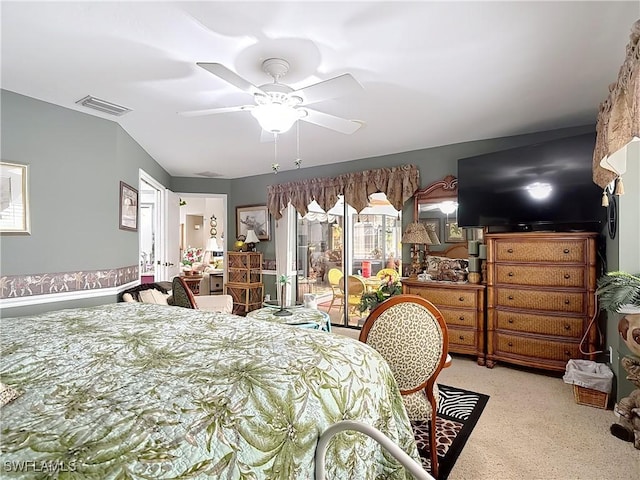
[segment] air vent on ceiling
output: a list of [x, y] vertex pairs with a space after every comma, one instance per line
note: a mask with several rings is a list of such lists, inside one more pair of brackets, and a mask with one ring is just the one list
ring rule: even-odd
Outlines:
[[223, 176], [221, 174], [209, 171], [205, 171], [203, 172], [195, 173], [195, 175], [211, 178]]
[[131, 111], [130, 109], [89, 95], [81, 99], [76, 102], [77, 104], [100, 111], [106, 113], [117, 116], [121, 116]]

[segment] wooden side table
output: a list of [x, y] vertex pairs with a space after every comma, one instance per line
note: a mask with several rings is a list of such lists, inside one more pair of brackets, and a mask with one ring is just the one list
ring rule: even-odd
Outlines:
[[185, 282], [194, 295], [199, 295], [200, 291], [200, 283], [203, 277], [202, 275], [184, 275], [180, 277], [183, 278]]

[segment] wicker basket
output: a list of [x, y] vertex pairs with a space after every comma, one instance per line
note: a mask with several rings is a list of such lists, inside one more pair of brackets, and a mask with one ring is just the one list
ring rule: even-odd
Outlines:
[[573, 386], [574, 398], [577, 404], [591, 406], [603, 409], [606, 409], [608, 405], [609, 394], [599, 391], [587, 388], [574, 384]]

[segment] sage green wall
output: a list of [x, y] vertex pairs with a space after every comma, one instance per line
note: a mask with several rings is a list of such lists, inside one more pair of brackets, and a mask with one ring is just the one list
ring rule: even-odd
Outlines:
[[[233, 241], [236, 235], [235, 208], [242, 205], [267, 204], [267, 187], [272, 184], [284, 183], [309, 178], [333, 177], [341, 174], [369, 169], [397, 166], [404, 164], [414, 164], [419, 167], [421, 187], [423, 187], [450, 174], [457, 175], [457, 160], [462, 158], [580, 134], [594, 131], [594, 126], [588, 125], [539, 133], [463, 143], [400, 153], [314, 167], [282, 171], [277, 174], [259, 175], [229, 180], [229, 189], [223, 192], [212, 190], [216, 187], [213, 180], [186, 178], [173, 179], [171, 190], [194, 193], [228, 193], [228, 233], [225, 237], [228, 249], [233, 249]], [[260, 242], [256, 248], [263, 253], [265, 258], [275, 258], [275, 241]], [[403, 211], [403, 225], [413, 220], [413, 202], [408, 200]], [[409, 246], [403, 250], [403, 258], [408, 262]], [[276, 222], [272, 218], [271, 232]], [[357, 134], [353, 137], [357, 142]]]
[[[118, 229], [119, 181], [123, 181], [136, 188], [138, 184], [138, 169], [142, 168], [163, 184], [169, 185], [170, 177], [117, 123], [3, 90], [0, 92], [1, 112], [1, 159], [5, 161], [29, 165], [31, 235], [2, 235], [0, 253], [2, 275], [30, 274], [118, 268], [138, 264], [138, 234]], [[64, 307], [60, 304], [49, 304], [49, 309]], [[20, 312], [15, 307], [10, 313]]]

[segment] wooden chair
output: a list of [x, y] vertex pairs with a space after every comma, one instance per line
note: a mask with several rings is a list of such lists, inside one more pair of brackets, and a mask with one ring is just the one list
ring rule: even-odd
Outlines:
[[336, 299], [339, 300], [339, 311], [341, 311], [344, 306], [344, 295], [341, 291], [339, 287], [339, 283], [340, 279], [344, 277], [343, 273], [340, 269], [336, 268], [331, 268], [327, 274], [327, 279], [330, 286], [332, 290], [332, 299], [327, 312], [329, 312], [333, 306]]
[[431, 474], [437, 478], [438, 474], [436, 431], [436, 417], [439, 393], [436, 383], [436, 378], [444, 366], [448, 355], [448, 333], [446, 324], [440, 311], [430, 302], [416, 295], [401, 294], [390, 298], [376, 307], [370, 314], [363, 325], [359, 339], [379, 352], [390, 366], [399, 388], [410, 420], [427, 420], [429, 424], [429, 432], [431, 463]]
[[358, 316], [362, 316], [360, 313], [358, 308], [360, 304], [362, 295], [366, 292], [366, 285], [364, 281], [360, 276], [350, 275], [347, 277], [348, 287], [348, 294], [345, 294], [344, 277], [341, 278], [339, 282], [339, 287], [343, 296], [346, 300], [345, 304], [345, 308], [348, 308], [350, 312]]

